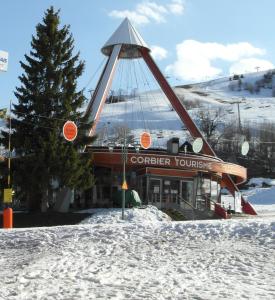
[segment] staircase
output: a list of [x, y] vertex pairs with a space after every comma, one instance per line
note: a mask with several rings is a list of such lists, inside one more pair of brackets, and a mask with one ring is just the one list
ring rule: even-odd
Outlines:
[[[221, 218], [214, 211], [206, 209], [199, 209], [194, 207], [194, 206], [184, 199], [182, 197], [178, 196], [179, 200], [177, 204], [173, 204], [165, 207], [163, 210], [166, 213], [174, 220], [176, 221], [191, 220], [201, 220], [214, 219]], [[180, 206], [179, 202], [183, 202], [188, 208], [184, 208]]]

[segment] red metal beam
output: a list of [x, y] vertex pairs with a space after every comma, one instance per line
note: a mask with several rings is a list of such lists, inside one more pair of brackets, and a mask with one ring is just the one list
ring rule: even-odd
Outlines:
[[166, 79], [161, 72], [146, 48], [141, 48], [140, 51], [146, 63], [149, 68], [165, 94], [171, 103], [174, 109], [178, 114], [182, 121], [186, 126], [189, 131], [194, 138], [201, 137], [203, 140], [203, 153], [212, 156], [217, 156], [213, 150], [210, 146], [207, 141], [202, 134], [199, 129], [193, 121], [188, 113], [182, 104], [169, 84]]
[[[203, 147], [202, 152], [205, 154], [217, 157], [214, 151], [208, 143], [196, 125], [191, 118], [187, 111], [182, 104], [169, 84], [166, 79], [161, 72], [151, 56], [147, 48], [140, 48], [140, 51], [143, 58], [163, 91], [169, 100], [172, 105], [174, 109], [178, 114], [182, 121], [186, 126], [189, 131], [194, 138], [200, 137], [203, 141]], [[223, 174], [223, 180], [230, 193], [234, 196], [235, 191], [240, 191], [236, 185], [232, 179], [229, 174]], [[243, 212], [251, 214], [257, 214], [253, 207], [242, 197]]]

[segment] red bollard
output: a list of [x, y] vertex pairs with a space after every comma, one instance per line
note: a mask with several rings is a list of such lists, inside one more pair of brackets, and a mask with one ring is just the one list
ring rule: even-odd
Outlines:
[[8, 229], [13, 228], [13, 212], [12, 208], [4, 208], [3, 213], [3, 228]]

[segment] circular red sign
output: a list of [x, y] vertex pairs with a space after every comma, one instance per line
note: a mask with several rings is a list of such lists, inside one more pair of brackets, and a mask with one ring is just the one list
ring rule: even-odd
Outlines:
[[74, 141], [77, 136], [78, 130], [76, 124], [72, 121], [68, 121], [64, 124], [63, 129], [63, 134], [64, 138], [68, 141]]
[[143, 132], [140, 136], [140, 143], [142, 147], [142, 148], [147, 149], [151, 146], [152, 141], [150, 133], [146, 132]]

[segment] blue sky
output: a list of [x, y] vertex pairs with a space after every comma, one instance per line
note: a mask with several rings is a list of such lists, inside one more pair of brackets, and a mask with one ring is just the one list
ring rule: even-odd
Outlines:
[[[10, 98], [15, 103], [13, 92], [19, 84], [18, 77], [22, 72], [19, 61], [24, 59], [24, 54], [29, 54], [31, 37], [35, 32], [35, 26], [42, 21], [44, 11], [52, 5], [57, 9], [61, 9], [61, 25], [70, 24], [75, 41], [75, 49], [80, 52], [81, 59], [86, 60], [86, 67], [85, 72], [79, 81], [79, 87], [84, 88], [103, 59], [100, 49], [121, 22], [123, 17], [128, 16], [149, 46], [152, 47], [152, 53], [161, 69], [169, 78], [170, 84], [178, 84], [201, 81], [230, 74], [256, 71], [256, 66], [262, 70], [272, 68], [275, 63], [275, 40], [274, 36], [275, 20], [274, 16], [275, 6], [275, 0], [252, 1], [248, 0], [173, 0], [128, 1], [124, 0], [109, 1], [105, 0], [98, 1], [84, 0], [79, 1], [73, 0], [10, 0], [1, 2], [1, 12], [0, 25], [1, 31], [0, 50], [9, 51], [9, 62], [8, 71], [0, 73], [0, 108], [7, 106]], [[93, 81], [89, 88], [93, 88], [97, 82]]]

